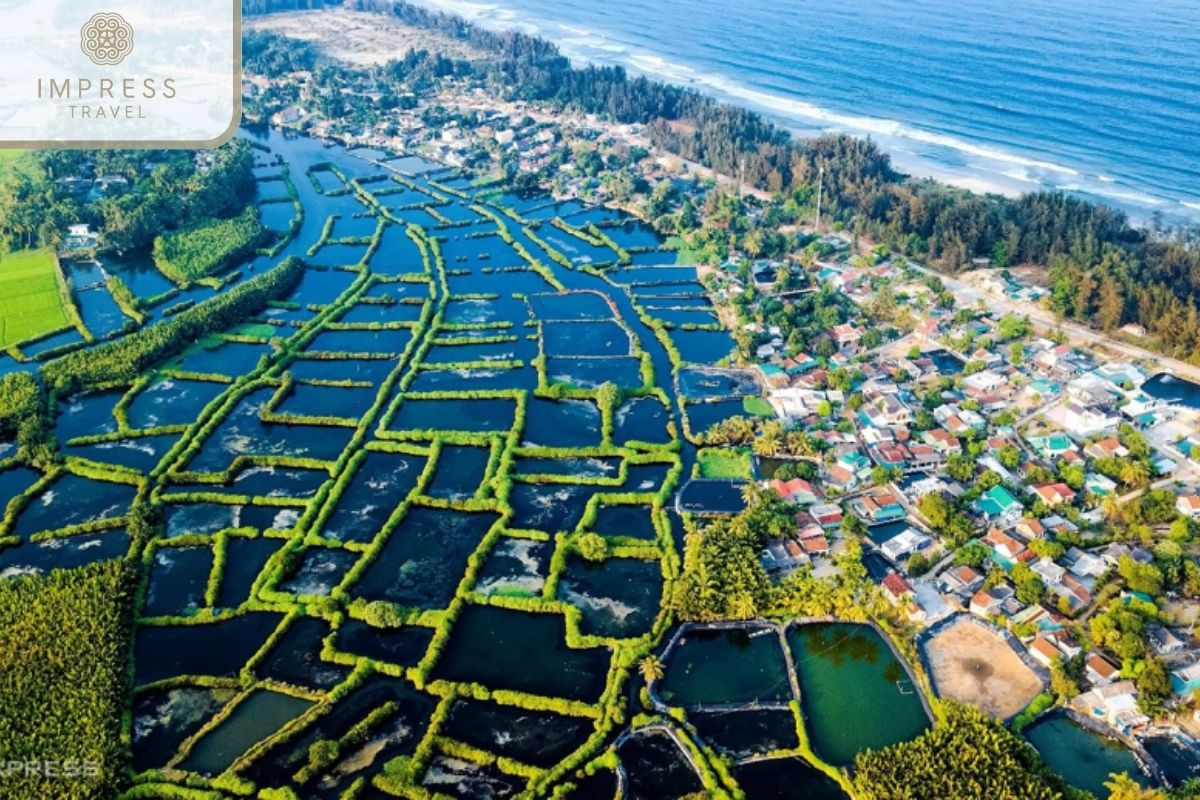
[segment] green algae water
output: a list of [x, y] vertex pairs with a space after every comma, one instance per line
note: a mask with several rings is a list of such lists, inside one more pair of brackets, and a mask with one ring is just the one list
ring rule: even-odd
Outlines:
[[880, 635], [869, 626], [849, 623], [823, 623], [792, 627], [787, 637], [795, 662], [800, 687], [802, 708], [814, 753], [835, 766], [850, 764], [858, 753], [868, 749], [877, 749], [914, 738], [931, 726], [918, 692], [907, 671]]
[[785, 663], [775, 631], [767, 626], [748, 626], [728, 629], [691, 629], [682, 635], [667, 660], [665, 676], [659, 687], [660, 696], [669, 704], [685, 707], [766, 703], [786, 703], [791, 697]]
[[1127, 773], [1141, 784], [1147, 786], [1151, 784], [1141, 772], [1133, 753], [1118, 741], [1102, 737], [1081, 727], [1060, 711], [1043, 716], [1024, 733], [1045, 761], [1072, 786], [1091, 792], [1099, 797], [1108, 796], [1108, 790], [1104, 785], [1112, 773]]

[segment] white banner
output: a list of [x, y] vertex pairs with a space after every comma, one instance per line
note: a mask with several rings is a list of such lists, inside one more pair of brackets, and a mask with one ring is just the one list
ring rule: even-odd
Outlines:
[[213, 147], [230, 138], [240, 122], [240, 0], [0, 0], [0, 147]]

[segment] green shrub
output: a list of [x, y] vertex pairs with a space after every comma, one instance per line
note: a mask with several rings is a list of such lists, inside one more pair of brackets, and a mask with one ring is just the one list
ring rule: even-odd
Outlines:
[[69, 571], [57, 571], [45, 576], [28, 576], [0, 582], [0, 741], [5, 761], [57, 761], [63, 764], [89, 762], [89, 774], [77, 779], [55, 779], [19, 774], [4, 777], [2, 794], [9, 797], [70, 798], [108, 798], [116, 795], [125, 774], [125, 749], [121, 739], [122, 717], [128, 691], [126, 670], [131, 626], [131, 600], [133, 583], [124, 562], [108, 561]]
[[162, 235], [155, 239], [153, 253], [155, 262], [161, 272], [177, 284], [184, 285], [213, 274], [250, 255], [269, 234], [260, 222], [257, 207], [250, 205], [238, 215], [227, 219], [210, 219], [198, 224]]

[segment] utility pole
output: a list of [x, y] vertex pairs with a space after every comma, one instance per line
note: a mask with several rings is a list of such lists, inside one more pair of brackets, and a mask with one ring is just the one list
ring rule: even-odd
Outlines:
[[820, 232], [821, 212], [824, 168], [823, 161], [819, 166], [819, 172], [817, 192], [816, 223], [816, 230], [819, 235]]

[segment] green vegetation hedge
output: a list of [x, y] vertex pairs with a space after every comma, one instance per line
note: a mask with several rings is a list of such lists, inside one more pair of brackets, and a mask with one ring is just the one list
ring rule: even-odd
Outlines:
[[206, 334], [227, 328], [264, 308], [269, 301], [283, 296], [299, 285], [304, 269], [303, 261], [290, 257], [270, 271], [238, 285], [206, 302], [182, 312], [170, 319], [90, 350], [71, 353], [47, 363], [41, 370], [46, 383], [60, 393], [68, 393], [114, 381], [133, 381], [148, 367], [181, 351]]
[[161, 272], [177, 284], [184, 285], [213, 274], [252, 254], [269, 234], [260, 222], [257, 207], [247, 206], [239, 215], [226, 219], [210, 219], [193, 226], [170, 232], [155, 238], [153, 253], [155, 262]]
[[1025, 800], [1055, 800], [1064, 796], [1066, 788], [1023, 740], [976, 709], [954, 703], [946, 703], [943, 722], [914, 740], [857, 756], [854, 784], [857, 796], [863, 800], [920, 800], [933, 797], [952, 797], [961, 800], [993, 800], [997, 798], [1021, 798]]
[[69, 761], [94, 763], [94, 775], [76, 779], [5, 775], [0, 793], [7, 797], [70, 798], [74, 800], [114, 797], [125, 775], [125, 749], [121, 741], [122, 717], [127, 701], [127, 675], [130, 629], [131, 576], [123, 562], [109, 561], [70, 571], [55, 571], [49, 575], [22, 577], [0, 583], [0, 748], [4, 760], [58, 761], [65, 770]]

